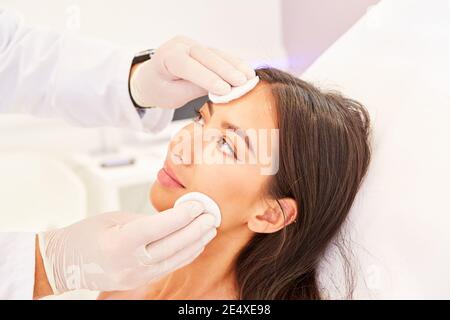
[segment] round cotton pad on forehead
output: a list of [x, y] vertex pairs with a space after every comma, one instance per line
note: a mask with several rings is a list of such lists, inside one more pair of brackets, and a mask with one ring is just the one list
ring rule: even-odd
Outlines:
[[257, 76], [250, 80], [245, 84], [241, 86], [231, 88], [231, 92], [225, 95], [216, 95], [211, 93], [210, 92], [208, 96], [210, 100], [214, 103], [227, 103], [240, 97], [244, 95], [255, 87], [259, 81], [259, 77]]
[[220, 226], [221, 220], [221, 213], [219, 208], [215, 201], [211, 199], [211, 198], [204, 194], [199, 192], [191, 192], [184, 195], [177, 199], [173, 207], [177, 207], [178, 205], [187, 201], [191, 201], [192, 200], [201, 202], [204, 206], [207, 212], [211, 214], [215, 217], [216, 221], [216, 227]]

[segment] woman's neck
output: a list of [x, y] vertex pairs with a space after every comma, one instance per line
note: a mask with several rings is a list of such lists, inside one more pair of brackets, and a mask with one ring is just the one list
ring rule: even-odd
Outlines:
[[237, 295], [237, 289], [235, 285], [235, 261], [240, 251], [251, 239], [252, 234], [246, 227], [224, 232], [219, 232], [217, 236], [208, 244], [200, 256], [190, 264], [170, 274], [170, 275], [151, 285], [147, 298], [152, 299], [234, 299]]

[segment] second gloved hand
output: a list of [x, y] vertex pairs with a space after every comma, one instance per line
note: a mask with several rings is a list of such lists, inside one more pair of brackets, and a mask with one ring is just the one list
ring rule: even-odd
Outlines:
[[62, 229], [40, 233], [39, 240], [41, 253], [49, 282], [55, 294], [78, 289], [85, 289], [105, 291], [128, 290], [148, 283], [191, 262], [203, 251], [204, 247], [216, 234], [213, 215], [203, 213], [204, 209], [200, 202], [191, 201], [177, 207], [155, 215], [147, 215], [123, 213], [106, 213], [86, 219]]

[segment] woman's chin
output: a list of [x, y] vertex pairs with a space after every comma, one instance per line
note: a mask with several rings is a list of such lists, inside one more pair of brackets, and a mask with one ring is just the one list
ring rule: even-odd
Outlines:
[[172, 208], [174, 206], [175, 202], [179, 197], [185, 193], [178, 190], [169, 190], [161, 185], [157, 180], [152, 186], [150, 192], [150, 201], [153, 207], [159, 212]]

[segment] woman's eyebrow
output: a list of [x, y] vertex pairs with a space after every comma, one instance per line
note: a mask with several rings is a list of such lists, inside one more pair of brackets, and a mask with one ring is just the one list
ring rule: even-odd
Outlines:
[[[249, 137], [244, 130], [233, 124], [227, 121], [222, 121], [221, 126], [225, 129], [231, 130], [234, 132], [244, 140], [248, 149], [254, 154], [254, 151], [251, 143]], [[211, 118], [214, 112], [213, 103], [209, 100], [207, 100], [208, 111]]]

